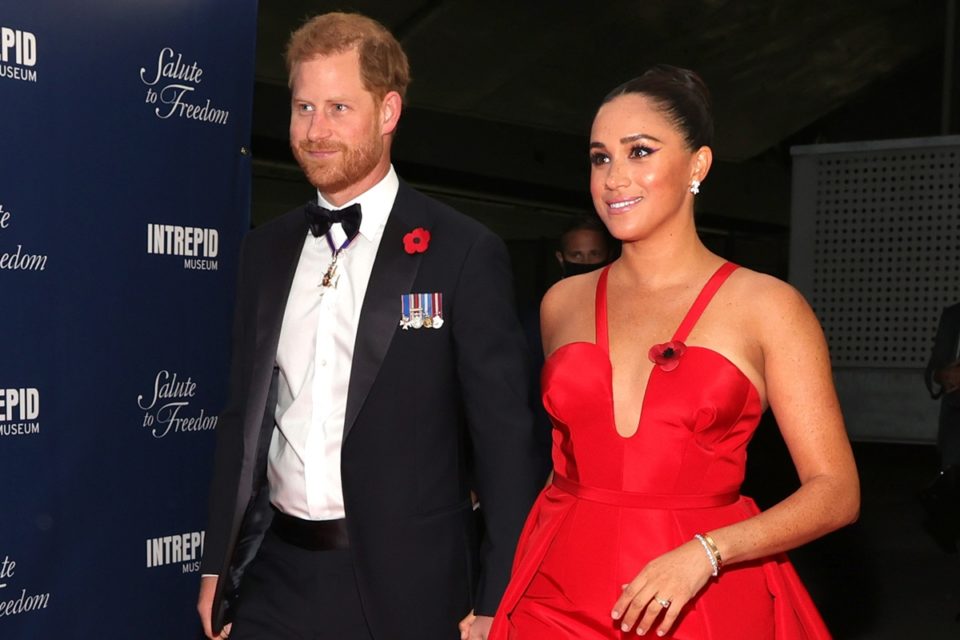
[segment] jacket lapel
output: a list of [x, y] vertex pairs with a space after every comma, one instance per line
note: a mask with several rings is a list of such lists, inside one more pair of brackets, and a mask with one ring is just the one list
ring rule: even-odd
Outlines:
[[280, 236], [274, 244], [265, 264], [255, 265], [266, 273], [258, 282], [256, 309], [256, 342], [253, 370], [258, 374], [252, 381], [246, 428], [248, 451], [255, 450], [258, 432], [264, 415], [261, 411], [270, 411], [274, 407], [267, 407], [267, 398], [273, 373], [283, 318], [291, 286], [307, 234], [306, 220], [301, 210], [296, 214], [291, 214], [288, 225], [280, 231]]
[[387, 222], [371, 273], [359, 320], [346, 406], [343, 439], [346, 439], [372, 386], [393, 338], [399, 328], [401, 295], [410, 293], [420, 265], [422, 254], [407, 254], [403, 247], [403, 236], [418, 226], [428, 226], [428, 222], [420, 209], [411, 205], [414, 194], [411, 188], [401, 181], [396, 200]]

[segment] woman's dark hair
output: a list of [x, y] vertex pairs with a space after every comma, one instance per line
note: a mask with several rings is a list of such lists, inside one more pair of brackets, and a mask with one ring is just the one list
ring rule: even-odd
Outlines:
[[695, 150], [702, 146], [710, 146], [713, 140], [714, 128], [710, 94], [703, 80], [694, 71], [665, 64], [659, 64], [652, 67], [639, 76], [615, 88], [603, 99], [601, 106], [620, 96], [628, 94], [641, 94], [651, 99], [672, 122], [681, 130], [690, 149]]

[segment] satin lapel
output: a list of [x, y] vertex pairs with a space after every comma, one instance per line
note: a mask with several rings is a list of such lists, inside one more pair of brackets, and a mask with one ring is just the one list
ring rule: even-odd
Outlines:
[[260, 410], [265, 408], [272, 374], [274, 369], [282, 322], [291, 286], [307, 234], [307, 226], [301, 211], [298, 216], [291, 218], [290, 225], [281, 232], [264, 264], [255, 265], [266, 272], [258, 281], [256, 309], [256, 343], [253, 370], [257, 373], [251, 382], [248, 421], [246, 432], [252, 439], [247, 444], [255, 447], [256, 438], [263, 415]]
[[359, 321], [348, 391], [343, 438], [347, 438], [375, 380], [391, 342], [398, 330], [401, 312], [401, 294], [410, 293], [420, 265], [422, 254], [407, 254], [403, 247], [403, 236], [418, 226], [428, 227], [428, 221], [418, 208], [412, 205], [411, 200], [415, 195], [410, 187], [401, 182], [395, 203], [387, 222], [372, 270]]

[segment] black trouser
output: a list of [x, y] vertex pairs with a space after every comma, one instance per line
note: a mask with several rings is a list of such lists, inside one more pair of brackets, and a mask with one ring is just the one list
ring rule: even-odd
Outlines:
[[268, 531], [257, 555], [243, 576], [230, 640], [372, 640], [363, 614], [350, 549], [308, 550], [290, 544], [279, 538], [274, 531]]
[[952, 466], [960, 467], [960, 401], [951, 398], [949, 402], [945, 399], [941, 401], [938, 429], [937, 443], [941, 458], [941, 468], [946, 469]]

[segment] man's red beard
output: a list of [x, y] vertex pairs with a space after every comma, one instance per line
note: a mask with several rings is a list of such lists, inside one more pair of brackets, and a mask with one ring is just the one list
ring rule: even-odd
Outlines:
[[[366, 177], [379, 163], [383, 148], [383, 142], [380, 136], [374, 134], [366, 144], [352, 148], [339, 142], [312, 143], [308, 141], [290, 142], [293, 153], [309, 181], [322, 193], [339, 193]], [[309, 156], [310, 152], [336, 152], [333, 157], [319, 161]]]

